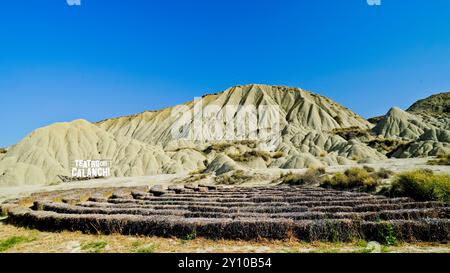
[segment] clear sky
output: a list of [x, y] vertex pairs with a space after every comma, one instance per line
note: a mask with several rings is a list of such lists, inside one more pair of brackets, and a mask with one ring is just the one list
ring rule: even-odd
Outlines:
[[65, 0], [6, 0], [0, 2], [0, 146], [6, 146], [14, 143], [36, 128], [55, 122], [82, 118], [92, 121], [161, 108], [190, 100], [205, 93], [217, 92], [237, 84], [260, 83], [295, 86], [328, 96], [365, 117], [383, 114], [392, 106], [407, 107], [416, 100], [436, 93], [450, 90], [450, 0], [381, 0], [381, 6], [369, 6], [365, 0], [81, 0], [81, 6], [68, 6]]

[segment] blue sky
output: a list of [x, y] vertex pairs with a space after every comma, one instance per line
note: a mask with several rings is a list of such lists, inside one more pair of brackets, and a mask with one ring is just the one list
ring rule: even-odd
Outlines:
[[382, 0], [382, 6], [368, 6], [365, 0], [183, 0], [81, 0], [81, 6], [68, 6], [65, 0], [2, 0], [0, 8], [0, 119], [1, 129], [0, 146], [6, 146], [14, 143], [36, 128], [55, 122], [83, 118], [92, 121], [165, 107], [190, 100], [205, 93], [217, 92], [237, 84], [262, 83], [295, 86], [328, 96], [365, 117], [383, 114], [392, 106], [407, 107], [416, 100], [436, 93], [450, 90], [450, 0]]

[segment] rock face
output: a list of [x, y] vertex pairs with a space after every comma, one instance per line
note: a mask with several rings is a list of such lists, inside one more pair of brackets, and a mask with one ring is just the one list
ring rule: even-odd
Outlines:
[[[209, 95], [187, 103], [158, 111], [150, 111], [131, 116], [109, 119], [96, 123], [80, 120], [68, 123], [58, 123], [36, 130], [15, 145], [0, 153], [0, 186], [47, 184], [61, 182], [60, 176], [70, 176], [72, 161], [79, 159], [89, 160], [104, 159], [111, 160], [111, 174], [116, 177], [188, 172], [202, 170], [219, 174], [232, 171], [256, 168], [304, 168], [309, 166], [346, 164], [354, 160], [379, 160], [387, 158], [384, 154], [367, 144], [373, 125], [355, 113], [325, 97], [296, 88], [264, 85], [234, 86], [220, 93]], [[397, 109], [393, 109], [372, 129], [375, 134], [388, 138], [399, 138], [413, 140], [417, 146], [409, 146], [394, 152], [400, 157], [434, 154], [448, 146], [449, 133], [445, 126], [432, 126], [420, 116]], [[366, 137], [344, 137], [337, 133], [349, 129], [365, 132]], [[447, 123], [435, 116], [430, 117], [437, 123]]]
[[386, 116], [373, 128], [373, 132], [384, 137], [398, 137], [408, 139], [416, 139], [422, 135], [426, 129], [430, 128], [430, 126], [422, 121], [419, 117], [404, 111], [395, 107], [390, 109]]
[[450, 148], [450, 93], [440, 93], [414, 103], [406, 112], [398, 108], [393, 108], [384, 116], [378, 119], [377, 125], [371, 130], [376, 134], [385, 138], [394, 139], [402, 138], [406, 143], [393, 152], [390, 156], [403, 158], [410, 157], [434, 156], [438, 154], [447, 152]]

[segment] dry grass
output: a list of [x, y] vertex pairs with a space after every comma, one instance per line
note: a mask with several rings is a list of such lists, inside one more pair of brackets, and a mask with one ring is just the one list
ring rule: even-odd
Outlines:
[[308, 170], [303, 174], [295, 174], [291, 172], [281, 176], [281, 182], [282, 184], [293, 185], [317, 185], [321, 183], [321, 178], [325, 173], [325, 169], [322, 167], [318, 168], [308, 168]]
[[242, 170], [237, 170], [231, 173], [232, 174], [229, 173], [216, 177], [215, 180], [217, 184], [226, 185], [238, 185], [247, 182], [253, 178], [252, 176], [248, 175]]
[[367, 129], [363, 129], [358, 127], [351, 127], [347, 128], [336, 128], [332, 130], [332, 133], [338, 135], [347, 140], [349, 140], [355, 138], [366, 137], [370, 135], [370, 133]]
[[[10, 238], [14, 236], [20, 238], [30, 238], [34, 240], [19, 240], [3, 252], [22, 253], [35, 253], [39, 252], [50, 253], [93, 252], [91, 247], [83, 250], [83, 246], [96, 246], [99, 252], [110, 253], [193, 253], [287, 253], [307, 253], [312, 252], [317, 253], [340, 252], [348, 253], [357, 252], [367, 252], [366, 246], [368, 242], [358, 241], [347, 243], [335, 243], [319, 242], [305, 243], [293, 239], [284, 241], [274, 240], [268, 240], [255, 242], [224, 240], [210, 240], [199, 238], [188, 240], [169, 238], [145, 237], [117, 235], [89, 235], [78, 232], [67, 232], [51, 233], [17, 227], [0, 223], [0, 238]], [[419, 243], [411, 244], [401, 243], [392, 247], [382, 247], [382, 252], [425, 252], [450, 253], [450, 243]]]
[[376, 137], [378, 138], [373, 139], [368, 142], [368, 146], [373, 148], [382, 153], [386, 153], [388, 157], [392, 154], [399, 149], [403, 149], [410, 145], [412, 141], [405, 141], [396, 139], [386, 138]]
[[[365, 167], [366, 168], [355, 168], [357, 167], [346, 170], [344, 173], [339, 172], [330, 177], [326, 177], [320, 185], [325, 188], [330, 188], [344, 190], [354, 189], [358, 189], [362, 191], [370, 192], [375, 191], [381, 180], [379, 176], [374, 169]], [[385, 176], [385, 173], [380, 174]]]
[[[255, 150], [247, 152], [243, 154], [228, 154], [228, 156], [232, 159], [237, 162], [247, 162], [255, 158], [261, 158], [265, 161], [267, 162], [274, 158], [272, 154], [266, 151], [260, 151]], [[279, 158], [281, 157], [285, 154], [280, 154], [276, 153], [278, 154], [273, 154]]]
[[258, 141], [250, 140], [242, 140], [240, 141], [228, 142], [214, 143], [209, 146], [203, 152], [207, 154], [212, 153], [210, 152], [215, 151], [219, 153], [223, 152], [228, 148], [238, 145], [241, 145], [246, 146], [251, 149], [255, 149], [259, 142]]

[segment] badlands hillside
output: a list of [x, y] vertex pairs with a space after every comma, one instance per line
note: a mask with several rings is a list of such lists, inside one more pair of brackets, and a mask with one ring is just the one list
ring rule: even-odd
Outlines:
[[187, 103], [158, 111], [150, 111], [131, 116], [109, 119], [95, 123], [81, 120], [65, 123], [59, 123], [35, 130], [14, 146], [0, 151], [0, 186], [41, 185], [59, 183], [70, 178], [73, 161], [79, 159], [91, 160], [100, 159], [112, 160], [112, 176], [123, 177], [198, 172], [213, 172], [218, 175], [235, 170], [276, 168], [287, 169], [298, 169], [313, 166], [345, 165], [354, 162], [367, 162], [384, 160], [391, 156], [400, 158], [434, 156], [450, 149], [449, 93], [441, 94], [416, 103], [407, 112], [394, 107], [383, 117], [377, 119], [377, 124], [373, 124], [348, 109], [325, 97], [296, 88], [262, 85], [234, 86], [220, 93], [208, 95]]

